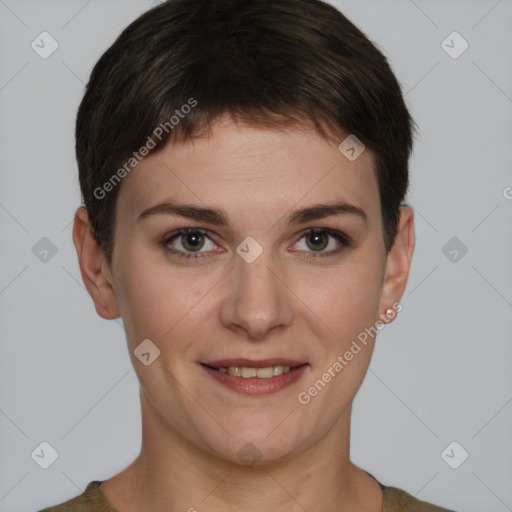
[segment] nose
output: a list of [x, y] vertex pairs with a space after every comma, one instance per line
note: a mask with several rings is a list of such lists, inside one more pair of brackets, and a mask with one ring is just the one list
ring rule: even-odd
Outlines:
[[293, 317], [293, 295], [287, 285], [287, 281], [283, 267], [273, 262], [271, 251], [264, 250], [256, 260], [250, 263], [237, 255], [233, 269], [226, 277], [226, 294], [220, 310], [221, 321], [225, 328], [238, 331], [251, 340], [260, 340], [265, 338], [271, 330], [284, 327], [290, 325]]

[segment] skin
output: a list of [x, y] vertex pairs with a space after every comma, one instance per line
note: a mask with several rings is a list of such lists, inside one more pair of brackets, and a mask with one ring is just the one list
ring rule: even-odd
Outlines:
[[[351, 405], [370, 364], [373, 339], [305, 406], [296, 397], [315, 383], [363, 331], [380, 320], [387, 309], [399, 302], [406, 286], [415, 241], [412, 209], [401, 207], [398, 239], [387, 256], [384, 246], [379, 195], [371, 151], [367, 150], [351, 162], [330, 142], [300, 125], [279, 130], [252, 126], [224, 117], [215, 122], [209, 134], [165, 147], [161, 152], [146, 157], [123, 182], [117, 206], [113, 259], [110, 267], [93, 236], [85, 208], [76, 210], [73, 235], [83, 279], [99, 315], [108, 320], [122, 316], [133, 365], [139, 379], [143, 427], [142, 451], [136, 460], [122, 472], [103, 482], [101, 491], [120, 512], [207, 510], [211, 512], [236, 510], [255, 511], [323, 510], [349, 512], [383, 510], [383, 495], [377, 483], [349, 460]], [[256, 397], [242, 395], [220, 385], [199, 363], [228, 357], [285, 357], [310, 363], [303, 378], [275, 394]], [[230, 223], [224, 227], [162, 213], [136, 221], [142, 210], [168, 199], [224, 209]], [[354, 215], [333, 216], [289, 226], [285, 218], [294, 209], [342, 199], [365, 210], [367, 223]], [[185, 226], [206, 230], [209, 236], [200, 237], [202, 258], [188, 259], [172, 255], [164, 246], [166, 236]], [[311, 227], [329, 228], [344, 233], [353, 240], [353, 247], [345, 247], [327, 235], [314, 245], [314, 235], [303, 235]], [[162, 351], [151, 365], [145, 366], [132, 353], [144, 338], [151, 340]], [[252, 236], [264, 250], [256, 260], [248, 264], [235, 250], [247, 236]], [[249, 442], [256, 446], [261, 457], [254, 463], [242, 462], [236, 453]], [[185, 253], [195, 253], [188, 237], [178, 237], [166, 246]], [[342, 251], [332, 256], [317, 256], [338, 248]]]

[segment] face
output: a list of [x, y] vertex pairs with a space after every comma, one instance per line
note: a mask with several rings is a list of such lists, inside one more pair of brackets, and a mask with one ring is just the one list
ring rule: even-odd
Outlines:
[[[113, 294], [107, 309], [118, 311], [124, 322], [132, 361], [146, 399], [173, 436], [178, 435], [206, 452], [239, 463], [248, 453], [261, 462], [291, 458], [321, 440], [333, 427], [346, 428], [350, 420], [350, 406], [368, 368], [373, 347], [372, 336], [361, 336], [401, 295], [405, 284], [403, 276], [393, 281], [383, 241], [379, 194], [372, 155], [367, 149], [354, 162], [313, 131], [295, 127], [280, 131], [245, 125], [221, 117], [208, 136], [170, 146], [142, 160], [123, 183], [117, 206], [111, 281]], [[157, 348], [161, 351], [151, 364], [144, 366], [134, 353], [143, 340], [151, 340], [149, 354]], [[255, 370], [235, 368], [272, 367], [258, 372], [261, 376], [277, 374], [267, 379], [251, 376]], [[181, 215], [175, 209], [182, 204], [191, 207]], [[319, 210], [318, 206], [337, 204], [338, 208]]]

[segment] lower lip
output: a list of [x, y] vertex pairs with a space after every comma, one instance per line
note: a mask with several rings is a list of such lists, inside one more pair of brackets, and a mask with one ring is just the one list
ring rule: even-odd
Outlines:
[[286, 373], [266, 379], [262, 379], [257, 377], [245, 378], [232, 375], [228, 373], [222, 373], [207, 366], [201, 365], [212, 377], [225, 386], [239, 393], [247, 395], [265, 395], [277, 392], [297, 382], [305, 373], [310, 365], [306, 364], [295, 368]]

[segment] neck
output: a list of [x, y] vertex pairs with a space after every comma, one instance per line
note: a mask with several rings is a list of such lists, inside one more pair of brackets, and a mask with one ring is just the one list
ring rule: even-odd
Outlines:
[[141, 400], [143, 423], [143, 437], [141, 453], [137, 459], [121, 473], [102, 484], [101, 491], [110, 502], [122, 512], [140, 512], [147, 509], [156, 512], [200, 511], [206, 509], [210, 512], [243, 510], [249, 512], [259, 512], [266, 509], [276, 512], [283, 512], [295, 507], [299, 510], [330, 510], [342, 512], [355, 512], [362, 509], [372, 512], [382, 512], [382, 493], [377, 482], [350, 462], [349, 452], [350, 426], [350, 411], [318, 442], [288, 459], [266, 463], [237, 464], [200, 448], [169, 427], [149, 402], [145, 393], [141, 391]]

